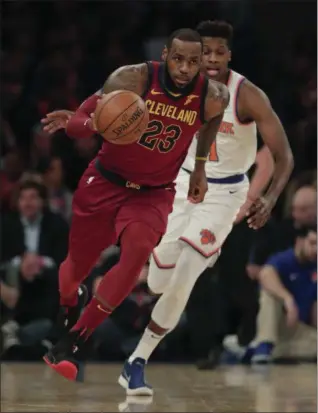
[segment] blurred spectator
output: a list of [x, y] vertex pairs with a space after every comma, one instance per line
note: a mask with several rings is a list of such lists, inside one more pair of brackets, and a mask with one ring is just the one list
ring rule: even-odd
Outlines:
[[61, 216], [48, 211], [46, 207], [47, 199], [46, 189], [42, 184], [32, 181], [25, 181], [20, 184], [17, 211], [4, 216], [3, 221], [2, 230], [3, 234], [2, 239], [7, 240], [2, 245], [1, 261], [4, 262], [14, 259], [20, 263], [23, 258], [23, 254], [28, 253], [36, 254], [38, 259], [37, 264], [34, 268], [39, 269], [49, 267], [58, 267], [66, 256], [68, 237], [68, 226]]
[[3, 118], [0, 113], [0, 118], [1, 138], [2, 136], [1, 143], [1, 156], [5, 155], [8, 151], [13, 149], [16, 145], [16, 137], [8, 121], [4, 119]]
[[3, 167], [0, 173], [0, 196], [1, 208], [2, 212], [10, 210], [12, 207], [12, 200], [13, 194], [17, 186], [24, 169], [24, 162], [23, 158], [21, 154], [18, 150], [12, 150], [6, 154], [3, 160]]
[[301, 227], [310, 225], [315, 226], [317, 222], [317, 192], [315, 188], [310, 186], [305, 186], [298, 189], [294, 195], [291, 204], [291, 218], [283, 220], [279, 222], [275, 220], [270, 221], [265, 227], [257, 232], [256, 239], [251, 251], [250, 261], [247, 266], [248, 275], [252, 278], [257, 280], [261, 267], [271, 255], [292, 246], [295, 240], [298, 231]]
[[269, 362], [272, 358], [309, 357], [315, 358], [317, 351], [317, 305], [317, 235], [316, 228], [301, 230], [296, 238], [295, 247], [272, 256], [261, 270], [259, 278], [262, 288], [257, 327], [257, 335], [255, 341], [257, 346], [252, 357], [252, 362], [259, 363]]
[[41, 124], [37, 124], [32, 128], [31, 147], [31, 152], [30, 165], [32, 169], [36, 169], [41, 162], [45, 161], [51, 157], [52, 149], [52, 136], [43, 130]]
[[291, 214], [293, 198], [296, 191], [302, 187], [313, 187], [317, 192], [317, 168], [312, 170], [305, 170], [290, 181], [286, 189], [284, 211], [284, 217], [290, 217]]
[[2, 325], [1, 329], [3, 336], [3, 349], [7, 350], [14, 345], [32, 346], [46, 338], [56, 314], [58, 307], [58, 275], [57, 268], [67, 254], [68, 228], [66, 222], [58, 215], [51, 213], [45, 208], [46, 200], [46, 190], [42, 184], [31, 181], [23, 181], [20, 186], [17, 212], [5, 215], [3, 219], [2, 234], [1, 238], [7, 241], [2, 244], [1, 259], [2, 276], [1, 287], [1, 299], [4, 310], [1, 315], [9, 320]]
[[65, 187], [64, 182], [64, 172], [61, 158], [55, 157], [46, 161], [44, 160], [38, 167], [38, 171], [43, 174], [43, 181], [48, 191], [48, 200], [50, 211], [58, 213], [63, 216], [65, 220], [69, 222], [71, 217], [72, 193]]

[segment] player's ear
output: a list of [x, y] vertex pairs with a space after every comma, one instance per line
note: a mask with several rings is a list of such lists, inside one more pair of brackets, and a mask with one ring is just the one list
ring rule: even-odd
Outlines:
[[228, 53], [228, 61], [231, 61], [232, 58], [232, 54], [231, 49]]
[[166, 61], [168, 53], [168, 50], [166, 46], [165, 46], [163, 50], [161, 55], [161, 59], [164, 61]]

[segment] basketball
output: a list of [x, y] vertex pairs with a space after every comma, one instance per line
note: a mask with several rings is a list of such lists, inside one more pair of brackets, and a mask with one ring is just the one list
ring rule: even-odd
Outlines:
[[149, 115], [145, 103], [140, 96], [133, 92], [125, 90], [118, 90], [110, 93], [102, 97], [99, 101], [95, 110], [95, 125], [98, 132], [100, 134], [109, 142], [119, 145], [123, 145], [130, 144], [138, 140], [144, 132], [147, 127], [149, 119]]

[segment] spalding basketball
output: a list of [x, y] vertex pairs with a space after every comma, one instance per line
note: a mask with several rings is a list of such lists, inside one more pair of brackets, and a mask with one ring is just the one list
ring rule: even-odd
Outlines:
[[125, 90], [118, 90], [110, 93], [102, 97], [99, 101], [95, 110], [95, 125], [98, 133], [102, 135], [104, 139], [114, 144], [123, 145], [129, 144], [138, 140], [144, 132], [147, 127], [149, 119], [149, 116], [147, 108], [141, 97], [133, 92]]

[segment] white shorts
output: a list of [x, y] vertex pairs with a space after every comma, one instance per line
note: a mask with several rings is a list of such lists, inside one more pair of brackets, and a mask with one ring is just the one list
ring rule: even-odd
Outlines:
[[158, 267], [163, 269], [174, 268], [183, 247], [183, 243], [187, 243], [206, 258], [209, 258], [219, 251], [226, 238], [231, 230], [237, 214], [246, 200], [249, 187], [249, 182], [247, 176], [242, 182], [233, 184], [208, 184], [208, 191], [203, 202], [199, 204], [192, 204], [187, 199], [189, 184], [189, 173], [181, 169], [176, 181], [176, 194], [172, 213], [169, 216], [167, 230], [159, 245], [153, 252], [153, 257]]

